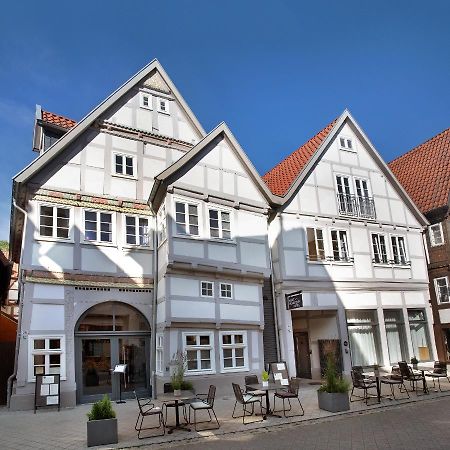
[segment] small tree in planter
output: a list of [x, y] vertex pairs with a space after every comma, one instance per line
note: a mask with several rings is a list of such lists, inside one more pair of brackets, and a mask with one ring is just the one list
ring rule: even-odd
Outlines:
[[87, 415], [88, 416], [87, 429], [87, 443], [88, 447], [93, 446], [118, 443], [117, 421], [116, 414], [112, 407], [111, 401], [106, 394], [103, 399], [93, 404], [91, 410]]
[[346, 411], [350, 409], [350, 405], [349, 401], [348, 392], [350, 386], [349, 382], [337, 374], [335, 362], [332, 356], [330, 354], [327, 359], [327, 364], [325, 372], [325, 381], [318, 390], [318, 398], [319, 408], [332, 412]]
[[184, 381], [184, 374], [187, 367], [187, 355], [180, 351], [178, 351], [172, 356], [171, 367], [171, 383], [175, 396], [181, 395], [181, 390], [189, 387], [187, 386], [193, 386], [189, 383]]

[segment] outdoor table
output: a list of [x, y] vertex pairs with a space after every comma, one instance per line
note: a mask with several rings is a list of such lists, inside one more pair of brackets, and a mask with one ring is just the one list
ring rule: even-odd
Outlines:
[[[274, 391], [279, 389], [288, 388], [288, 385], [284, 386], [278, 383], [270, 382], [269, 381], [268, 386], [264, 386], [263, 384], [250, 384], [246, 386], [256, 390], [260, 390], [265, 391], [266, 395], [266, 416], [270, 415], [276, 417], [282, 417], [279, 415], [274, 414], [272, 410], [270, 408], [269, 391]], [[251, 391], [246, 391], [248, 392], [246, 393], [251, 395]]]
[[427, 384], [425, 378], [425, 371], [429, 371], [431, 369], [432, 371], [432, 367], [422, 365], [418, 365], [416, 370], [420, 371], [422, 375], [423, 391], [424, 394], [429, 394], [429, 392]]
[[371, 378], [375, 378], [376, 382], [377, 395], [377, 399], [378, 403], [381, 403], [381, 390], [380, 379], [380, 375], [379, 371], [375, 372], [371, 371], [373, 372], [363, 372], [363, 375]]
[[175, 396], [173, 392], [171, 393], [166, 393], [158, 395], [158, 400], [165, 402], [170, 402], [175, 404], [175, 414], [176, 420], [174, 426], [168, 426], [168, 434], [172, 434], [174, 429], [178, 429], [186, 431], [192, 431], [189, 427], [185, 425], [180, 423], [179, 407], [181, 402], [194, 398], [195, 394], [191, 391], [181, 391], [181, 395]]

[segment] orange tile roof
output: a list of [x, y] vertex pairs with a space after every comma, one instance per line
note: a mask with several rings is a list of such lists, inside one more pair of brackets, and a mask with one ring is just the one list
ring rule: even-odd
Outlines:
[[42, 110], [42, 121], [48, 123], [61, 127], [61, 128], [70, 129], [75, 126], [77, 122], [69, 118], [46, 111]]
[[450, 127], [430, 139], [389, 163], [390, 168], [409, 195], [424, 214], [440, 207], [448, 205], [448, 200], [450, 188]]
[[292, 184], [314, 154], [328, 135], [337, 121], [339, 119], [335, 119], [313, 137], [301, 146], [277, 165], [268, 172], [262, 177], [269, 188], [273, 193], [280, 196], [284, 196], [287, 192]]

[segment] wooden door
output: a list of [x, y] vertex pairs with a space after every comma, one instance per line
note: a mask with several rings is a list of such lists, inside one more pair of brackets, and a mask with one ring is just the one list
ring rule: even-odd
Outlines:
[[309, 337], [307, 332], [294, 332], [294, 338], [296, 358], [296, 365], [297, 377], [304, 378], [311, 378], [311, 363], [310, 358]]

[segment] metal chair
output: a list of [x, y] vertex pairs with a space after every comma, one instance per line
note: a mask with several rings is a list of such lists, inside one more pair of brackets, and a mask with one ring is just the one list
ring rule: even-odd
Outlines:
[[[215, 420], [217, 424], [217, 427], [207, 429], [216, 429], [220, 428], [220, 424], [215, 413], [214, 409], [214, 405], [216, 389], [215, 385], [210, 385], [209, 390], [207, 394], [197, 394], [195, 399], [189, 403], [189, 423], [191, 423], [191, 408], [194, 413], [194, 427], [196, 431], [200, 431], [197, 428], [197, 424], [205, 423], [209, 423], [212, 421], [211, 412], [212, 411], [214, 415]], [[196, 414], [197, 411], [207, 411], [209, 416], [209, 420], [198, 422], [197, 423]]]
[[245, 381], [246, 393], [256, 397], [257, 396], [261, 397], [265, 397], [266, 395], [266, 391], [253, 388], [252, 388], [248, 385], [255, 384], [259, 384], [259, 381], [257, 375], [247, 375], [249, 376], [245, 376]]
[[[276, 412], [276, 407], [275, 405], [276, 401], [276, 397], [282, 399], [283, 403], [283, 414], [285, 418], [289, 417], [304, 416], [304, 410], [298, 395], [299, 394], [300, 380], [296, 379], [291, 379], [288, 386], [287, 390], [276, 391], [274, 394], [273, 407], [273, 412]], [[292, 407], [289, 399], [297, 399], [302, 412], [301, 414], [294, 414], [287, 416], [285, 411], [291, 411]], [[289, 408], [290, 409], [286, 410], [285, 405], [285, 401], [287, 399], [289, 404]]]
[[414, 373], [412, 370], [405, 361], [399, 361], [398, 363], [401, 374], [403, 378], [409, 381], [413, 391], [415, 391], [417, 395], [417, 382], [422, 381], [426, 386], [426, 382], [425, 377], [420, 374]]
[[[138, 431], [138, 439], [144, 439], [144, 438], [160, 436], [165, 435], [165, 424], [161, 407], [156, 407], [150, 399], [144, 398], [139, 398], [134, 390], [134, 395], [138, 404], [139, 412], [137, 420], [135, 426], [135, 430]], [[158, 426], [142, 428], [144, 417], [158, 416], [159, 422]], [[163, 430], [162, 434], [141, 437], [141, 431], [148, 430], [159, 429], [162, 425]], [[140, 418], [140, 424], [138, 424]]]
[[[235, 403], [232, 415], [233, 418], [238, 418], [242, 417], [244, 426], [246, 424], [245, 421], [246, 414], [249, 413], [248, 416], [253, 415], [254, 413], [254, 405], [259, 402], [261, 415], [262, 416], [261, 420], [255, 420], [248, 423], [258, 422], [264, 420], [265, 418], [262, 411], [263, 409], [261, 398], [243, 392], [238, 384], [232, 383], [233, 390], [235, 395]], [[243, 407], [243, 416], [236, 416], [234, 415], [236, 407], [239, 402]], [[249, 405], [253, 406], [251, 411], [247, 411], [246, 407]]]
[[445, 362], [435, 361], [433, 371], [429, 373], [426, 373], [425, 376], [431, 378], [433, 381], [433, 387], [436, 392], [435, 380], [437, 379], [440, 393], [441, 392], [443, 392], [441, 388], [440, 381], [441, 378], [446, 378], [450, 383], [450, 379], [447, 372], [447, 365]]
[[[351, 371], [352, 383], [353, 384], [351, 393], [350, 398], [350, 402], [360, 400], [364, 400], [368, 406], [368, 401], [369, 397], [372, 398], [375, 396], [369, 396], [369, 390], [374, 388], [377, 389], [377, 385], [375, 380], [372, 380], [364, 377], [363, 370], [362, 366], [354, 366]], [[354, 394], [355, 389], [363, 390], [363, 397]], [[353, 395], [358, 400], [352, 400]]]
[[394, 388], [398, 386], [400, 392], [402, 392], [402, 386], [405, 391], [409, 399], [410, 398], [409, 393], [404, 383], [404, 379], [399, 369], [400, 368], [392, 368], [392, 374], [381, 377], [380, 380], [381, 383], [389, 386], [391, 393], [393, 399], [396, 400]]

